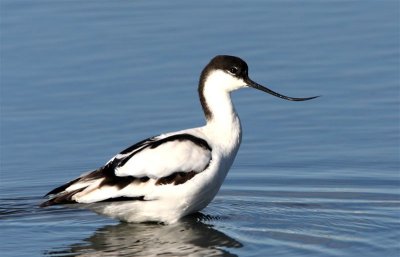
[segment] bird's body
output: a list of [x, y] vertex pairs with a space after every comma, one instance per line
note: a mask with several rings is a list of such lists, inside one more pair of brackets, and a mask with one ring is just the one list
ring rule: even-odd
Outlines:
[[207, 121], [205, 126], [164, 134], [144, 140], [120, 152], [102, 167], [49, 192], [53, 197], [41, 205], [44, 206], [69, 203], [82, 203], [97, 212], [119, 219], [131, 222], [158, 221], [169, 223], [174, 222], [184, 216], [201, 210], [207, 206], [216, 195], [226, 176], [235, 158], [241, 142], [241, 126], [239, 118], [231, 101], [230, 92], [240, 88], [250, 86], [288, 100], [301, 101], [315, 98], [291, 98], [280, 95], [255, 83], [248, 78], [247, 71], [247, 64], [239, 58], [231, 56], [217, 56], [206, 66], [201, 75], [199, 86], [199, 94], [201, 102]]

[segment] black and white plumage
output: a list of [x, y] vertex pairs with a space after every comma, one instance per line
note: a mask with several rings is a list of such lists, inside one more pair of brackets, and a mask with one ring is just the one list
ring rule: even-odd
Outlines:
[[241, 124], [230, 98], [230, 92], [241, 88], [252, 87], [284, 99], [294, 101], [310, 100], [316, 97], [302, 98], [293, 98], [282, 95], [268, 89], [250, 80], [248, 76], [248, 68], [246, 63], [238, 57], [230, 56], [215, 56], [204, 69], [201, 75], [198, 89], [201, 102], [207, 122], [205, 126], [164, 134], [141, 141], [122, 151], [100, 168], [84, 175], [51, 191], [46, 195], [51, 195], [50, 199], [42, 203], [42, 207], [58, 204], [81, 203], [97, 212], [123, 220], [133, 222], [152, 221], [173, 222], [186, 215], [200, 210], [207, 206], [217, 193], [227, 173], [233, 162], [241, 142]]
[[[149, 138], [134, 145], [126, 149], [114, 157], [105, 165], [99, 169], [84, 175], [68, 183], [49, 192], [48, 195], [53, 194], [61, 194], [43, 203], [42, 206], [47, 206], [59, 203], [63, 203], [76, 202], [71, 197], [81, 192], [85, 193], [79, 202], [97, 202], [115, 199], [119, 200], [126, 199], [144, 200], [145, 194], [139, 191], [121, 195], [115, 194], [110, 196], [103, 193], [108, 187], [113, 187], [118, 188], [120, 193], [128, 185], [146, 183], [153, 179], [155, 185], [164, 185], [169, 184], [178, 185], [185, 182], [206, 169], [211, 160], [211, 148], [205, 140], [186, 133], [176, 134]], [[178, 156], [182, 157], [181, 165], [176, 166], [177, 160], [165, 155], [166, 152], [172, 152], [174, 156]]]

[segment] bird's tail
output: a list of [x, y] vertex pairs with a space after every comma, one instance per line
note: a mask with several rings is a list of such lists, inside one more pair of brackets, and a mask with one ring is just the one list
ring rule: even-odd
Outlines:
[[53, 205], [62, 204], [67, 204], [76, 203], [76, 201], [72, 199], [73, 196], [78, 193], [86, 189], [86, 187], [82, 187], [82, 188], [71, 191], [64, 191], [53, 196], [53, 197], [46, 201], [40, 204], [40, 207], [45, 207]]
[[87, 173], [75, 179], [48, 192], [45, 196], [51, 196], [50, 199], [40, 204], [40, 207], [45, 207], [58, 204], [64, 204], [77, 203], [73, 198], [73, 196], [82, 191], [86, 189], [94, 180], [98, 180], [102, 175], [102, 171], [103, 170], [100, 169]]

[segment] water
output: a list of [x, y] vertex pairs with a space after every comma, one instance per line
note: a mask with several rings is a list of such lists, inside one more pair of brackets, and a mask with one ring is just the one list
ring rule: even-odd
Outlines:
[[[400, 256], [399, 91], [399, 1], [204, 1], [197, 3], [178, 1], [52, 1], [5, 0], [1, 4], [1, 106], [0, 249], [3, 256], [149, 256], [158, 254], [176, 256]], [[235, 92], [233, 98], [242, 121], [244, 131], [243, 142], [233, 167], [215, 200], [201, 213], [170, 226], [154, 224], [125, 224], [81, 209], [61, 207], [39, 209], [38, 205], [48, 190], [104, 163], [117, 152], [143, 138], [163, 132], [203, 125], [203, 119], [196, 91], [199, 73], [205, 64], [216, 54], [231, 54], [240, 56], [248, 62], [252, 79], [281, 93], [299, 97], [322, 95], [319, 99], [302, 103], [287, 102], [253, 90]]]

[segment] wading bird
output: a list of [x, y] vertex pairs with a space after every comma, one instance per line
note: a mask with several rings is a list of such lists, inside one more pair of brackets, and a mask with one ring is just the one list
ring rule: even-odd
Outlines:
[[228, 172], [235, 158], [241, 142], [241, 126], [239, 118], [232, 103], [230, 93], [235, 90], [248, 87], [257, 89], [283, 99], [294, 101], [303, 101], [313, 99], [317, 97], [295, 98], [284, 96], [254, 82], [248, 77], [248, 66], [242, 59], [232, 56], [221, 55], [214, 57], [206, 66], [201, 73], [198, 90], [200, 100], [206, 119], [205, 126], [163, 134], [146, 139], [135, 144], [119, 153], [100, 168], [77, 178], [49, 192], [46, 196], [51, 195], [50, 199], [41, 204], [42, 207], [59, 204], [80, 203], [96, 212], [129, 222], [157, 221], [167, 223], [171, 223], [186, 215], [199, 211], [206, 207], [216, 195]]

